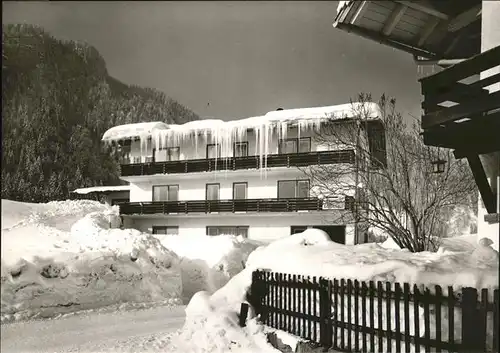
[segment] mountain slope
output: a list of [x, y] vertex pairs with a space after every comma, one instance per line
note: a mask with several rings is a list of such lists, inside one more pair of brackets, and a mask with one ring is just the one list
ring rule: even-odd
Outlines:
[[2, 198], [23, 201], [39, 202], [66, 198], [70, 191], [78, 187], [118, 183], [118, 165], [113, 155], [101, 144], [100, 139], [105, 130], [115, 125], [145, 121], [163, 121], [169, 123], [182, 123], [199, 118], [196, 114], [163, 93], [153, 89], [127, 85], [109, 76], [104, 60], [96, 49], [84, 43], [57, 40], [38, 27], [29, 25], [4, 25], [2, 32]]

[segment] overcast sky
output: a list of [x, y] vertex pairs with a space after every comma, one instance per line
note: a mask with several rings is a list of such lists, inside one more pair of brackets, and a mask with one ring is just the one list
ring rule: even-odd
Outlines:
[[322, 106], [346, 103], [360, 92], [370, 92], [377, 98], [384, 92], [398, 100], [399, 110], [418, 116], [420, 112], [420, 91], [417, 79], [417, 68], [410, 55], [331, 27], [336, 14], [337, 1], [307, 2], [213, 2], [209, 1], [199, 2], [46, 2], [3, 2], [2, 23], [27, 23], [39, 25], [54, 36], [63, 39], [84, 40], [98, 49], [105, 59], [110, 74], [125, 83], [153, 87], [163, 91], [203, 117], [213, 117], [228, 120], [263, 114], [278, 107], [291, 108]]

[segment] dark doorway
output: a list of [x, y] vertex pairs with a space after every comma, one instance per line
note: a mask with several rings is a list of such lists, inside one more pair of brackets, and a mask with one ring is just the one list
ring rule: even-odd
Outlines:
[[345, 244], [345, 226], [341, 225], [343, 226], [312, 226], [312, 228], [314, 228], [322, 230], [326, 232], [329, 236], [332, 241], [341, 244]]

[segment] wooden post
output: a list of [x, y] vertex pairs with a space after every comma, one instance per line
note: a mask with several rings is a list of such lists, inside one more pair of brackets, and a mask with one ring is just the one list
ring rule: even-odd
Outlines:
[[462, 300], [461, 304], [462, 314], [462, 344], [464, 351], [475, 352], [483, 352], [485, 347], [486, 340], [485, 329], [481, 323], [480, 312], [478, 309], [478, 294], [476, 289], [468, 287], [466, 288], [462, 288]]
[[250, 293], [248, 296], [248, 301], [253, 308], [256, 316], [262, 315], [262, 300], [265, 295], [264, 289], [265, 291], [265, 284], [262, 280], [262, 276], [263, 272], [259, 271], [254, 271], [252, 274], [252, 283], [250, 289]]
[[331, 307], [331, 289], [330, 282], [323, 278], [319, 278], [319, 299], [320, 321], [320, 335], [319, 339], [321, 345], [325, 351], [333, 346], [332, 335]]
[[247, 320], [249, 306], [248, 303], [241, 303], [241, 305], [239, 317], [239, 326], [241, 327], [245, 327], [246, 325], [246, 318]]

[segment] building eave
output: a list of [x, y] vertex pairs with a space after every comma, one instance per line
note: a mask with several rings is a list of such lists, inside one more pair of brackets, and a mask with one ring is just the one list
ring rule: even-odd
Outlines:
[[344, 2], [339, 8], [333, 24], [335, 28], [372, 40], [426, 59], [464, 59], [472, 56], [480, 52], [481, 0], [476, 0], [460, 3], [445, 0], [441, 1], [430, 1], [415, 2], [407, 1], [356, 1]]

